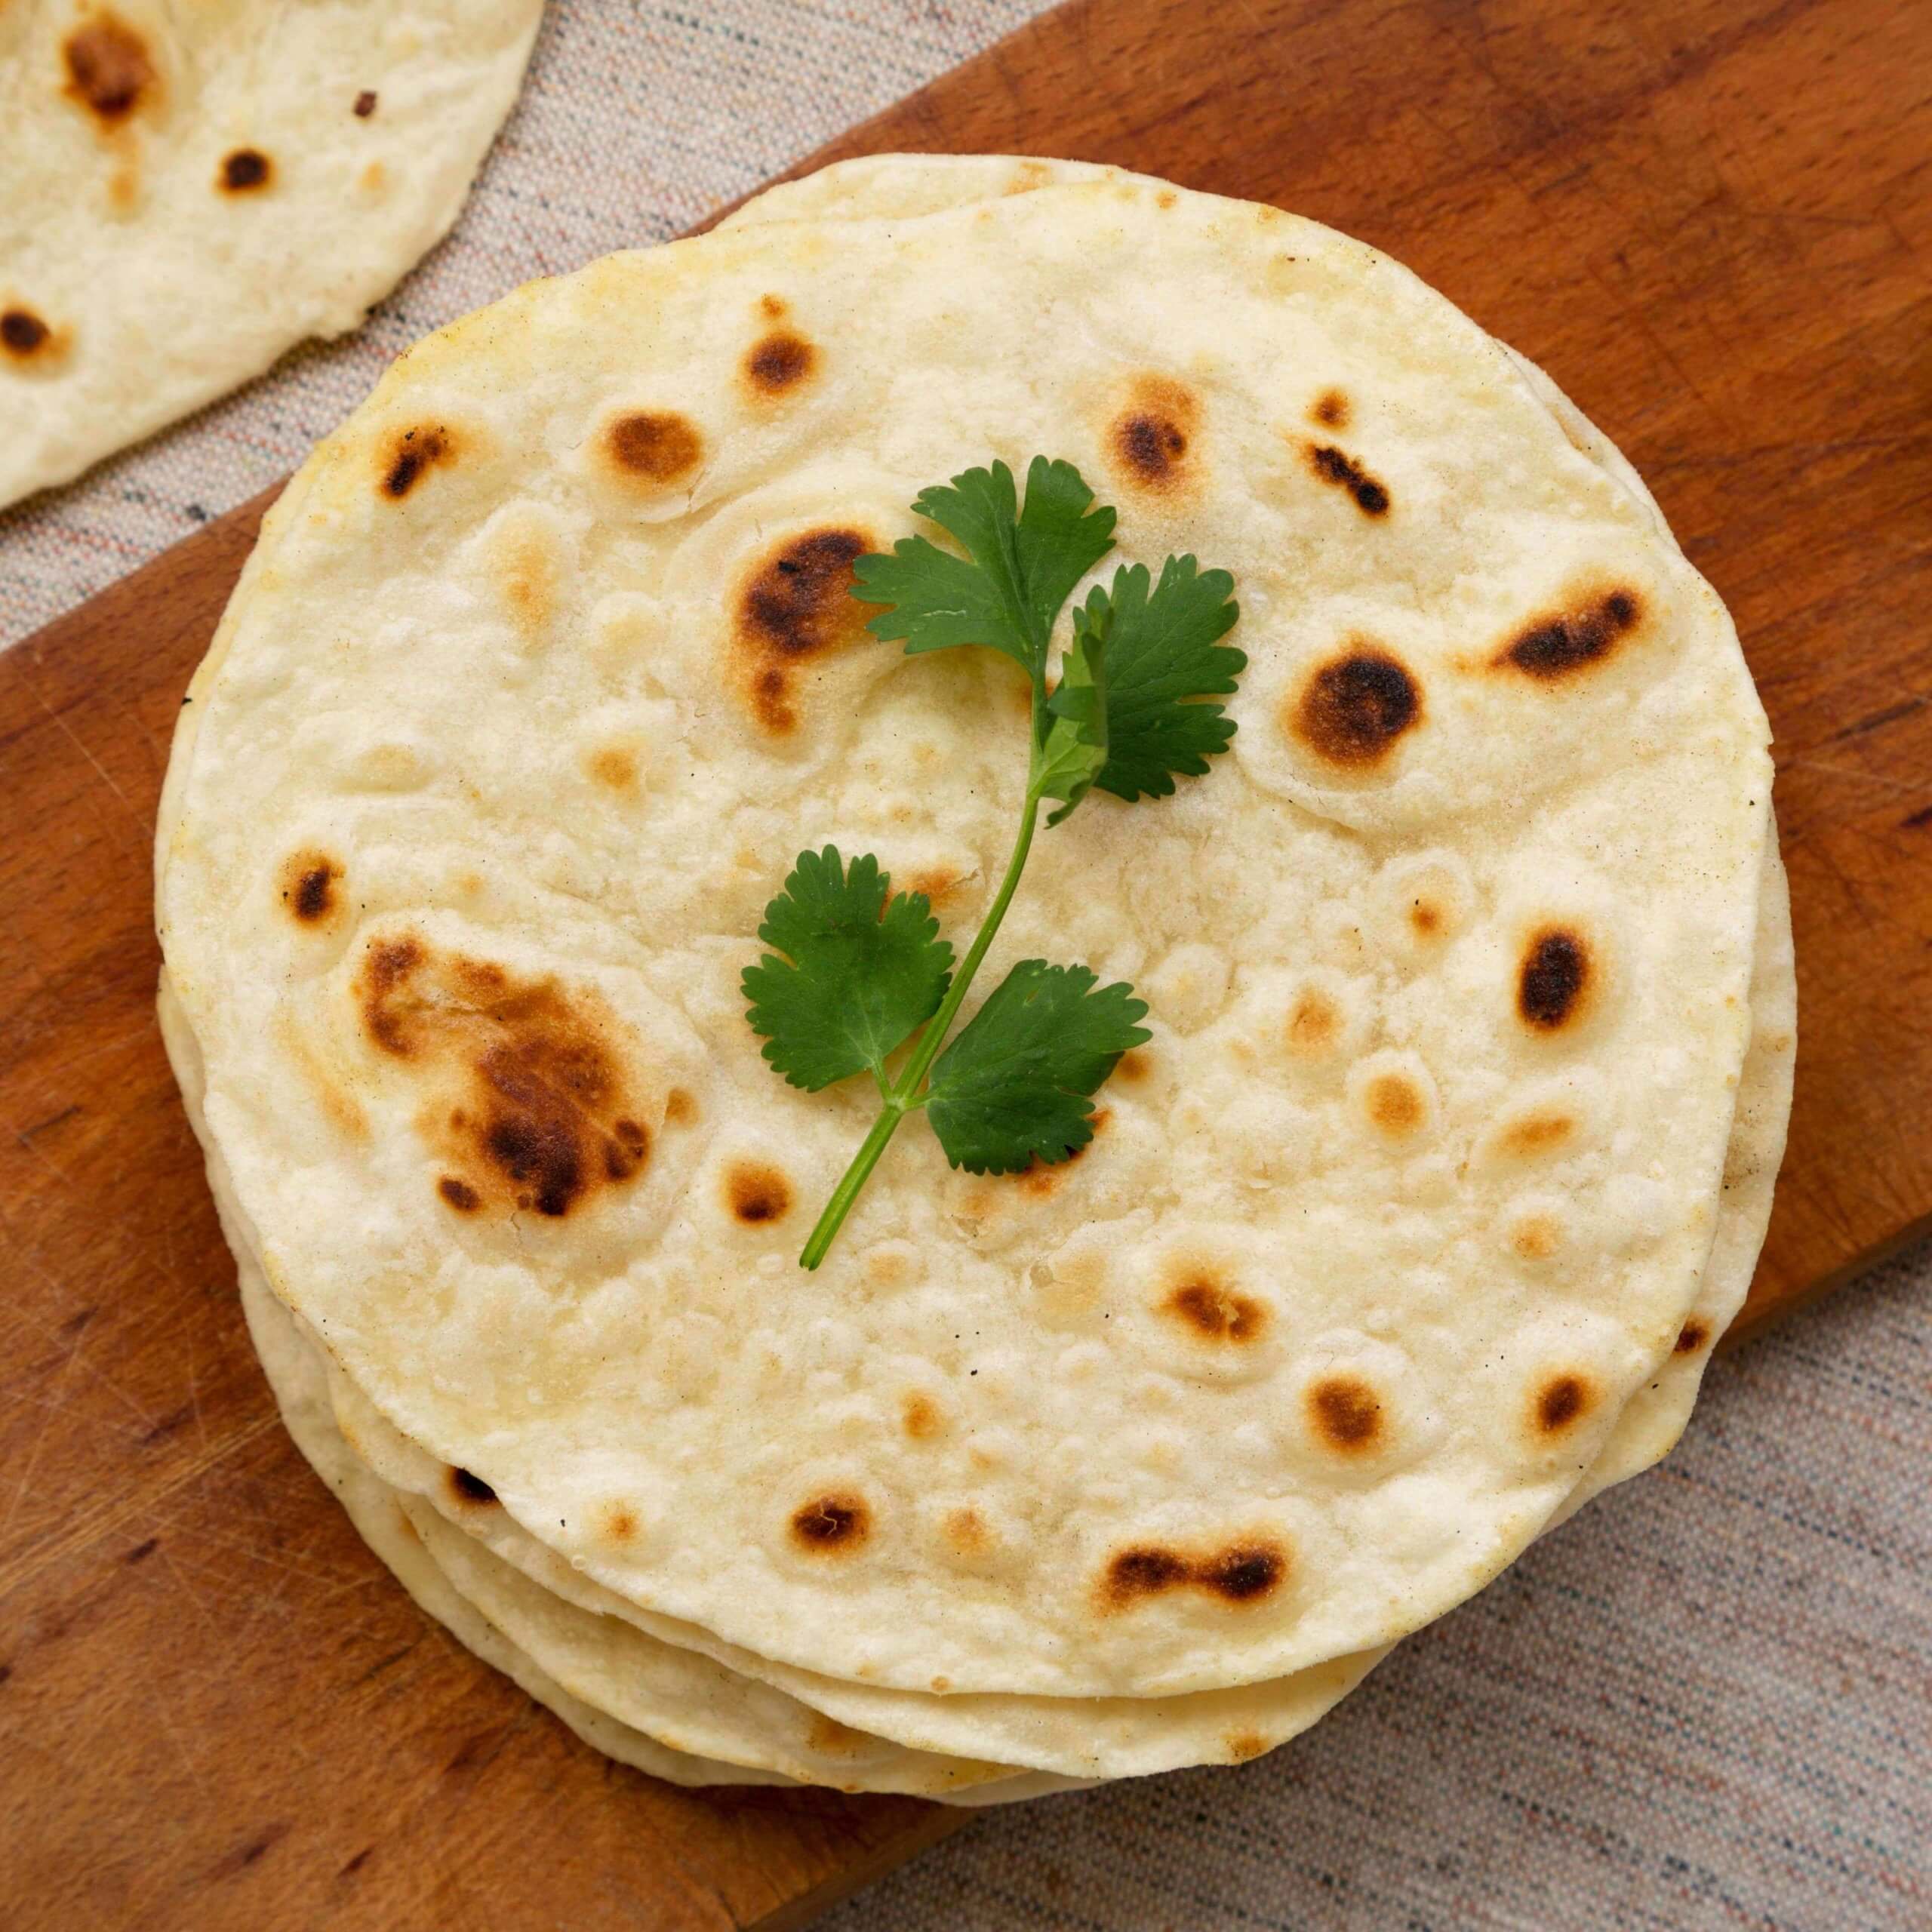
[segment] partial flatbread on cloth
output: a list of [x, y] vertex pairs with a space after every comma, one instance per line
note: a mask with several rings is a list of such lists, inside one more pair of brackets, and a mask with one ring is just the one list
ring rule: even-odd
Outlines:
[[303, 338], [349, 331], [449, 228], [518, 88], [541, 14], [542, 0], [235, 0], [184, 5], [151, 0], [11, 0], [0, 11], [0, 507], [79, 472], [245, 382]]
[[[170, 974], [208, 1063], [207, 1124], [268, 1279], [386, 1421], [435, 1460], [475, 1472], [520, 1528], [621, 1600], [800, 1671], [921, 1696], [1155, 1698], [1257, 1684], [1379, 1647], [1478, 1587], [1567, 1502], [1675, 1349], [1708, 1272], [1743, 1065], [1770, 801], [1764, 724], [1727, 618], [1642, 504], [1568, 434], [1517, 365], [1463, 317], [1371, 250], [1279, 213], [1112, 177], [907, 217], [746, 225], [528, 289], [413, 350], [285, 495], [192, 694], [156, 857]], [[974, 460], [1066, 456], [1121, 509], [1121, 561], [1187, 548], [1236, 576], [1248, 657], [1232, 755], [1158, 806], [1091, 806], [1043, 842], [994, 958], [1080, 957], [1149, 998], [1158, 1037], [1106, 1091], [1106, 1128], [1076, 1167], [1010, 1183], [952, 1174], [929, 1139], [895, 1147], [824, 1269], [795, 1269], [801, 1227], [863, 1131], [863, 1096], [795, 1094], [763, 1067], [735, 995], [761, 908], [798, 848], [832, 837], [935, 891], [948, 924], [972, 919], [1014, 815], [1012, 688], [995, 663], [902, 657], [856, 629], [843, 592], [851, 557], [909, 531], [916, 490]], [[595, 1069], [551, 1165], [497, 1159], [521, 1128], [491, 1068], [557, 1066]]]

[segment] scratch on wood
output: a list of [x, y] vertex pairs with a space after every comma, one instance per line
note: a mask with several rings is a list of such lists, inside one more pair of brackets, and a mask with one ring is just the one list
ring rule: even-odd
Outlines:
[[35, 1433], [31, 1450], [17, 1475], [5, 1519], [0, 1521], [0, 1540], [10, 1534], [23, 1501], [31, 1489], [32, 1478], [54, 1420], [63, 1407], [69, 1386], [82, 1360], [86, 1343], [85, 1331], [76, 1337], [72, 1349], [54, 1377], [48, 1392], [47, 1410]]
[[48, 718], [52, 721], [84, 757], [139, 830], [149, 832], [148, 820], [137, 808], [104, 767], [62, 715], [36, 688], [33, 694]]
[[1911, 793], [1921, 789], [1922, 781], [1907, 782], [1857, 767], [1842, 767], [1807, 756], [1794, 755], [1786, 759], [1774, 761], [1779, 773], [1801, 771], [1847, 779], [1895, 792]]
[[[209, 1470], [260, 1435], [281, 1428], [280, 1416], [273, 1413], [258, 1417], [215, 1444], [208, 1454], [187, 1457], [168, 1479], [150, 1490], [105, 1491], [118, 1501], [103, 1503], [91, 1510], [70, 1511], [61, 1518], [63, 1531], [22, 1551], [13, 1561], [0, 1567], [0, 1597], [7, 1595], [38, 1572], [107, 1534], [132, 1518], [160, 1516], [168, 1499], [184, 1486], [204, 1480]], [[16, 1507], [23, 1491], [15, 1489]]]
[[165, 1438], [189, 1420], [195, 1413], [194, 1404], [191, 1402], [181, 1404], [149, 1427], [141, 1438], [143, 1446], [150, 1446]]
[[286, 1821], [276, 1821], [261, 1830], [254, 1837], [218, 1866], [212, 1875], [217, 1878], [237, 1875], [259, 1861], [276, 1843], [286, 1836], [291, 1827]]
[[1912, 715], [1924, 708], [1929, 700], [1924, 697], [1912, 697], [1889, 706], [1860, 720], [1835, 733], [1831, 742], [1838, 742], [1873, 731]]
[[402, 1647], [380, 1659], [360, 1674], [355, 1681], [358, 1685], [368, 1684], [411, 1655], [417, 1647], [420, 1640], [420, 1635]]

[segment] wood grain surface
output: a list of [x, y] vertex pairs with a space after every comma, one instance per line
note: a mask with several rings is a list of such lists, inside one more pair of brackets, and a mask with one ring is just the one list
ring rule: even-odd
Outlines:
[[[0, 1919], [10, 1927], [654, 1927], [654, 1932], [774, 1932], [952, 1828], [956, 1816], [909, 1801], [678, 1792], [605, 1763], [425, 1621], [369, 1555], [284, 1438], [248, 1347], [211, 1209], [152, 1026], [149, 844], [174, 713], [265, 507], [257, 500], [0, 660], [0, 1211], [5, 1401], [0, 1407]], [[1749, 1321], [1840, 1277], [1932, 1216], [1932, 10], [1901, 0], [1451, 4], [1451, 0], [1121, 0], [1065, 8], [837, 143], [822, 159], [894, 147], [1020, 151], [1109, 160], [1310, 213], [1384, 247], [1543, 364], [1638, 463], [1690, 554], [1731, 605], [1778, 733], [1779, 801], [1798, 924], [1802, 1041], [1792, 1151]]]

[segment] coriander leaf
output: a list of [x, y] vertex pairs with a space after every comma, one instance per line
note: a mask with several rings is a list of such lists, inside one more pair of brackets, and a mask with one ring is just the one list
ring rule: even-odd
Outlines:
[[864, 602], [891, 607], [868, 620], [866, 629], [882, 638], [904, 640], [908, 655], [963, 645], [981, 645], [1004, 652], [1031, 669], [1030, 648], [1014, 623], [997, 581], [974, 562], [941, 550], [923, 536], [899, 539], [891, 553], [863, 555], [854, 563], [852, 595]]
[[845, 869], [836, 848], [828, 844], [822, 853], [801, 852], [780, 896], [769, 902], [758, 937], [775, 950], [745, 971], [740, 984], [752, 1029], [766, 1039], [763, 1057], [792, 1085], [814, 1091], [868, 1067], [883, 1084], [885, 1058], [937, 1009], [950, 982], [953, 949], [941, 939], [924, 894], [889, 894], [890, 881], [872, 854], [857, 856]]
[[1006, 1173], [1064, 1161], [1092, 1139], [1091, 1096], [1106, 1081], [1122, 1053], [1152, 1037], [1137, 1024], [1148, 1010], [1123, 982], [1094, 991], [1096, 974], [1084, 966], [1066, 968], [1033, 959], [1017, 964], [968, 1025], [952, 1040], [933, 1067], [927, 1100], [928, 1117], [952, 1164], [977, 1173]]
[[1047, 820], [1049, 827], [1059, 824], [1083, 798], [1107, 761], [1109, 736], [1104, 654], [1110, 616], [1097, 588], [1094, 599], [1100, 605], [1097, 620], [1089, 623], [1088, 611], [1075, 608], [1074, 640], [1063, 660], [1060, 682], [1046, 707], [1049, 722], [1032, 782], [1040, 796], [1064, 801]]
[[852, 595], [861, 601], [891, 607], [868, 620], [867, 628], [881, 638], [904, 640], [909, 654], [971, 644], [984, 645], [1011, 656], [1037, 678], [1043, 672], [1053, 623], [1076, 582], [1112, 547], [1115, 512], [1092, 506], [1094, 494], [1072, 464], [1035, 457], [1029, 469], [1025, 507], [1018, 506], [1014, 475], [1004, 463], [970, 470], [921, 493], [914, 512], [947, 530], [968, 552], [962, 560], [919, 536], [899, 540], [891, 555], [871, 555], [857, 560]]
[[1095, 782], [1102, 789], [1131, 802], [1144, 795], [1165, 796], [1174, 791], [1174, 774], [1201, 776], [1208, 771], [1206, 759], [1225, 750], [1236, 728], [1220, 704], [1196, 700], [1234, 691], [1247, 660], [1243, 651], [1217, 642], [1236, 623], [1239, 608], [1232, 600], [1232, 579], [1225, 571], [1199, 571], [1192, 555], [1168, 558], [1150, 595], [1150, 574], [1143, 565], [1118, 569], [1109, 592], [1096, 588], [1075, 623], [1094, 623], [1096, 606], [1104, 603], [1111, 616], [1107, 635], [1109, 758]]
[[1016, 553], [1027, 616], [1041, 663], [1057, 615], [1078, 580], [1112, 548], [1116, 513], [1110, 506], [1094, 507], [1094, 493], [1072, 463], [1035, 457], [1029, 467], [1026, 502], [1020, 521]]

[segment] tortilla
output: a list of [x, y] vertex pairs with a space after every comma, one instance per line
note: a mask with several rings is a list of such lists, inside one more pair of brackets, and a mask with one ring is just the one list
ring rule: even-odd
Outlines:
[[[1767, 837], [1751, 986], [1752, 1030], [1724, 1172], [1716, 1238], [1702, 1286], [1671, 1355], [1632, 1401], [1597, 1463], [1563, 1506], [1561, 1521], [1604, 1490], [1655, 1464], [1674, 1446], [1688, 1420], [1712, 1343], [1724, 1333], [1743, 1303], [1765, 1235], [1789, 1124], [1796, 1037], [1795, 982], [1788, 886], [1773, 826]], [[1069, 183], [1136, 177], [1104, 165], [1017, 157], [884, 154], [838, 165], [763, 192], [733, 211], [723, 226], [746, 226], [783, 220], [918, 217], [962, 204]], [[1660, 506], [1629, 461], [1539, 367], [1508, 344], [1498, 344], [1573, 445], [1625, 490], [1665, 541], [1675, 543]]]
[[405, 1510], [355, 1457], [335, 1432], [317, 1364], [305, 1354], [285, 1310], [259, 1284], [251, 1294], [245, 1278], [242, 1300], [254, 1340], [290, 1435], [324, 1483], [334, 1493], [359, 1534], [424, 1611], [485, 1662], [510, 1678], [592, 1748], [620, 1762], [678, 1784], [792, 1783], [774, 1774], [708, 1761], [665, 1748], [573, 1697], [506, 1640], [449, 1584], [426, 1555]]
[[[665, 1735], [665, 1727], [743, 1697], [734, 1670], [790, 1693], [830, 1721], [817, 1727], [793, 1712], [771, 1712], [755, 1761], [814, 1753], [801, 1774], [814, 1781], [959, 1793], [958, 1780], [900, 1764], [878, 1779], [878, 1730], [931, 1751], [1001, 1749], [1063, 1776], [991, 1780], [968, 1791], [974, 1801], [1008, 1801], [1091, 1781], [1222, 1758], [1241, 1762], [1298, 1734], [1364, 1675], [1374, 1657], [1349, 1670], [1319, 1667], [1291, 1681], [1164, 1700], [937, 1697], [872, 1690], [786, 1670], [634, 1607], [585, 1579], [507, 1521], [494, 1504], [395, 1434], [315, 1346], [295, 1340], [299, 1324], [271, 1300], [251, 1259], [237, 1245], [249, 1325], [310, 1352], [309, 1381], [325, 1375], [339, 1427], [313, 1423], [297, 1437], [331, 1486], [331, 1469], [308, 1444], [318, 1426], [395, 1491], [423, 1500], [401, 1508], [418, 1549], [485, 1617], [549, 1684], [559, 1675], [596, 1711], [632, 1709], [646, 1741], [690, 1750]], [[1752, 1028], [1711, 1269], [1670, 1362], [1622, 1417], [1607, 1447], [1563, 1512], [1663, 1454], [1682, 1425], [1712, 1340], [1735, 1312], [1763, 1235], [1790, 1094], [1792, 972], [1787, 895], [1774, 851], [1768, 851], [1752, 982]], [[196, 1054], [164, 985], [162, 1021], [192, 1116], [198, 1121]], [[288, 1407], [291, 1371], [265, 1350], [266, 1362]], [[425, 1502], [454, 1527], [440, 1537], [423, 1520]], [[393, 1525], [397, 1515], [370, 1503], [352, 1514]], [[225, 1192], [216, 1156], [210, 1168], [218, 1201]], [[372, 1534], [368, 1539], [386, 1561], [389, 1544]]]
[[[1072, 1777], [1121, 1777], [1201, 1762], [1244, 1761], [1300, 1734], [1355, 1686], [1385, 1652], [1338, 1660], [1282, 1680], [1171, 1699], [1069, 1699], [933, 1695], [879, 1690], [796, 1671], [721, 1643], [700, 1629], [644, 1612], [583, 1577], [391, 1429], [337, 1368], [330, 1371], [332, 1398], [343, 1431], [387, 1483], [423, 1500], [528, 1580], [525, 1618], [556, 1618], [553, 1598], [594, 1614], [571, 1632], [574, 1644], [634, 1656], [638, 1632], [773, 1685], [844, 1726], [925, 1750], [994, 1756]], [[1764, 1234], [1791, 1094], [1793, 977], [1787, 896], [1775, 850], [1767, 849], [1752, 993], [1753, 1025], [1711, 1266], [1672, 1356], [1620, 1418], [1602, 1455], [1564, 1506], [1562, 1514], [1658, 1459], [1681, 1432], [1712, 1343], [1740, 1303]], [[530, 1644], [540, 1662], [552, 1662], [540, 1633]], [[574, 1684], [593, 1704], [605, 1703], [580, 1676]], [[633, 1626], [620, 1637], [609, 1629], [611, 1619]]]
[[[781, 223], [610, 261], [517, 296], [413, 351], [286, 496], [195, 691], [160, 863], [164, 943], [210, 1069], [208, 1116], [273, 1284], [403, 1432], [486, 1481], [521, 1525], [626, 1599], [798, 1668], [904, 1690], [1155, 1696], [1252, 1682], [1377, 1646], [1446, 1608], [1506, 1562], [1568, 1495], [1678, 1336], [1704, 1268], [1735, 1099], [1769, 791], [1763, 721], [1721, 606], [1474, 325], [1371, 251], [1275, 212], [1111, 180], [901, 220]], [[1091, 805], [1044, 841], [989, 969], [1035, 952], [1135, 977], [1161, 1031], [1088, 1157], [1041, 1187], [949, 1175], [932, 1143], [902, 1137], [825, 1269], [796, 1275], [798, 1226], [863, 1131], [862, 1097], [793, 1094], [762, 1067], [734, 995], [759, 908], [798, 847], [834, 835], [907, 873], [949, 872], [948, 918], [968, 918], [1015, 812], [998, 666], [898, 657], [816, 614], [808, 649], [774, 662], [743, 620], [746, 587], [828, 532], [890, 542], [918, 487], [976, 459], [1068, 455], [1121, 507], [1123, 560], [1185, 545], [1236, 575], [1250, 659], [1223, 768], [1158, 806]], [[578, 1192], [515, 1193], [450, 1126], [490, 1054], [541, 1052], [518, 1014], [595, 1053], [626, 1111], [579, 1125], [647, 1158]], [[1521, 1000], [1534, 949], [1553, 931], [1589, 961], [1587, 992], [1549, 1023]], [[1367, 657], [1414, 700], [1383, 743], [1346, 701]], [[676, 415], [691, 438], [620, 433], [620, 423]], [[778, 1211], [736, 1212], [746, 1171]]]
[[328, 8], [238, 0], [183, 8], [152, 0], [14, 0], [0, 16], [0, 507], [61, 481], [247, 381], [303, 338], [347, 332], [448, 230], [518, 88], [541, 14], [541, 0], [343, 0]]

